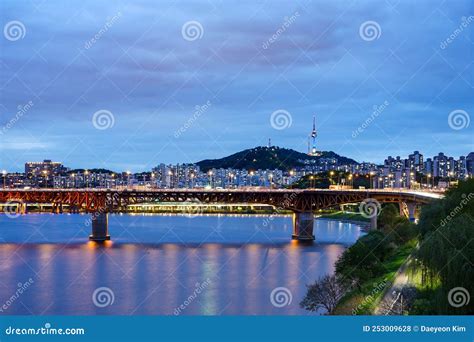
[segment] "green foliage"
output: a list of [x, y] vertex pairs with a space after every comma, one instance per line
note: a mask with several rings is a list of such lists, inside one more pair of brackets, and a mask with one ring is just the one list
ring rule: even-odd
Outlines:
[[430, 205], [423, 209], [419, 224], [422, 232], [422, 238], [417, 257], [424, 267], [427, 281], [438, 278], [441, 284], [436, 299], [436, 306], [437, 313], [446, 314], [459, 314], [474, 313], [474, 302], [472, 298], [469, 304], [456, 309], [448, 303], [448, 292], [455, 287], [463, 287], [474, 297], [474, 269], [472, 265], [474, 258], [474, 179], [465, 182], [461, 182], [458, 187], [449, 191], [444, 199]]
[[383, 261], [389, 253], [391, 249], [389, 241], [383, 233], [379, 231], [373, 231], [359, 239], [356, 243], [347, 249], [342, 255], [336, 263], [336, 272], [343, 282], [347, 284], [360, 284], [377, 275], [383, 272]]
[[397, 245], [401, 245], [413, 239], [417, 236], [419, 231], [417, 225], [411, 222], [405, 218], [400, 218], [395, 224], [391, 233], [390, 233], [392, 241], [396, 243]]
[[342, 179], [345, 179], [345, 184], [353, 185], [353, 188], [357, 188], [362, 187], [369, 188], [370, 184], [369, 179], [361, 176], [357, 177], [353, 176], [352, 180], [349, 180], [350, 173], [345, 172], [331, 171], [335, 173], [332, 176], [329, 171], [319, 173], [308, 175], [302, 177], [297, 181], [291, 185], [291, 188], [298, 188], [300, 189], [311, 188], [328, 189], [332, 185], [338, 184], [342, 183]]
[[379, 228], [380, 229], [386, 232], [392, 230], [393, 225], [394, 225], [396, 220], [400, 218], [399, 211], [399, 210], [393, 203], [389, 203], [389, 204], [384, 205], [380, 214], [378, 217], [378, 221], [377, 224]]
[[330, 151], [321, 153], [321, 156], [312, 156], [290, 149], [275, 147], [258, 147], [241, 151], [229, 156], [220, 159], [204, 160], [197, 163], [204, 172], [213, 168], [234, 168], [251, 170], [264, 169], [277, 169], [290, 170], [296, 167], [304, 166], [303, 160], [310, 160], [318, 162], [320, 158], [336, 158], [340, 164], [358, 164], [354, 160], [344, 157]]

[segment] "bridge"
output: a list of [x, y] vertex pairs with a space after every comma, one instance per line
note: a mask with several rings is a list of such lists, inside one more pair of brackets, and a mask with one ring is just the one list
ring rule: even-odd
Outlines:
[[266, 204], [274, 206], [277, 210], [289, 210], [293, 212], [293, 239], [302, 240], [314, 240], [313, 230], [314, 212], [320, 209], [325, 209], [345, 204], [361, 203], [361, 208], [366, 208], [371, 219], [372, 230], [376, 228], [377, 216], [381, 203], [398, 203], [401, 211], [414, 222], [415, 208], [442, 197], [439, 193], [395, 189], [347, 190], [311, 189], [259, 189], [250, 188], [246, 189], [136, 189], [6, 189], [0, 190], [0, 203], [15, 204], [17, 209], [20, 213], [26, 213], [26, 204], [31, 203], [38, 203], [51, 204], [53, 213], [61, 213], [66, 210], [73, 213], [82, 212], [92, 213], [92, 230], [90, 240], [101, 241], [110, 239], [108, 228], [108, 213], [123, 211], [127, 206], [132, 204], [164, 202], [180, 202], [216, 204], [229, 203]]

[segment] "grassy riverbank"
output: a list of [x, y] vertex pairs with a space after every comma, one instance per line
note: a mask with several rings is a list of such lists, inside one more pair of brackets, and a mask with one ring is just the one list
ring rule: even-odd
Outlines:
[[367, 223], [371, 222], [369, 221], [371, 220], [361, 215], [360, 213], [350, 212], [335, 211], [333, 212], [326, 212], [318, 216], [318, 218], [319, 218], [344, 221], [350, 221]]
[[395, 250], [380, 264], [383, 272], [375, 277], [364, 282], [358, 287], [346, 293], [339, 302], [333, 313], [335, 315], [369, 315], [373, 314], [375, 309], [384, 295], [387, 289], [389, 289], [400, 267], [405, 263], [407, 259], [414, 250], [418, 241], [414, 239], [399, 247]]

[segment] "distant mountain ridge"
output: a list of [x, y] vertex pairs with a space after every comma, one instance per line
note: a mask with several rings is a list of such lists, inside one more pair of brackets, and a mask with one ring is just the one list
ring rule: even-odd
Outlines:
[[328, 158], [332, 158], [336, 159], [338, 164], [358, 164], [355, 160], [341, 156], [331, 151], [327, 151], [321, 152], [321, 156], [312, 156], [290, 149], [276, 147], [268, 147], [261, 146], [244, 150], [223, 158], [217, 159], [206, 159], [196, 163], [204, 172], [210, 169], [229, 168], [254, 170], [261, 169], [276, 169], [289, 170], [296, 167], [302, 167], [308, 165], [303, 162], [307, 160], [317, 162], [321, 159]]

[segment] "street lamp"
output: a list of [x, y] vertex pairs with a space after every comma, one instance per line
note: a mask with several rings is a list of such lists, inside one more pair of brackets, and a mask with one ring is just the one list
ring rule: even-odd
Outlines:
[[308, 178], [310, 178], [310, 188], [313, 188], [313, 182], [314, 176], [312, 175]]
[[129, 187], [130, 183], [130, 179], [131, 171], [126, 170], [128, 171], [126, 171], [127, 177], [127, 190]]
[[212, 181], [212, 177], [213, 173], [212, 170], [210, 170], [208, 171], [209, 181], [209, 185], [212, 189], [213, 186]]
[[87, 170], [84, 171], [84, 176], [86, 183], [86, 188], [90, 187], [89, 186], [89, 179], [88, 174], [89, 176], [89, 171]]
[[370, 171], [369, 174], [369, 189], [373, 188], [372, 187], [372, 177], [375, 173], [372, 171]]
[[75, 177], [75, 173], [71, 173], [70, 176], [72, 178], [73, 182], [73, 188], [77, 187], [76, 186]]
[[255, 173], [253, 173], [255, 172], [251, 170], [249, 173], [250, 177], [248, 177], [249, 179], [249, 186], [252, 186], [252, 179]]
[[47, 189], [48, 185], [48, 172], [47, 170], [43, 170], [42, 172], [45, 178], [45, 186]]

